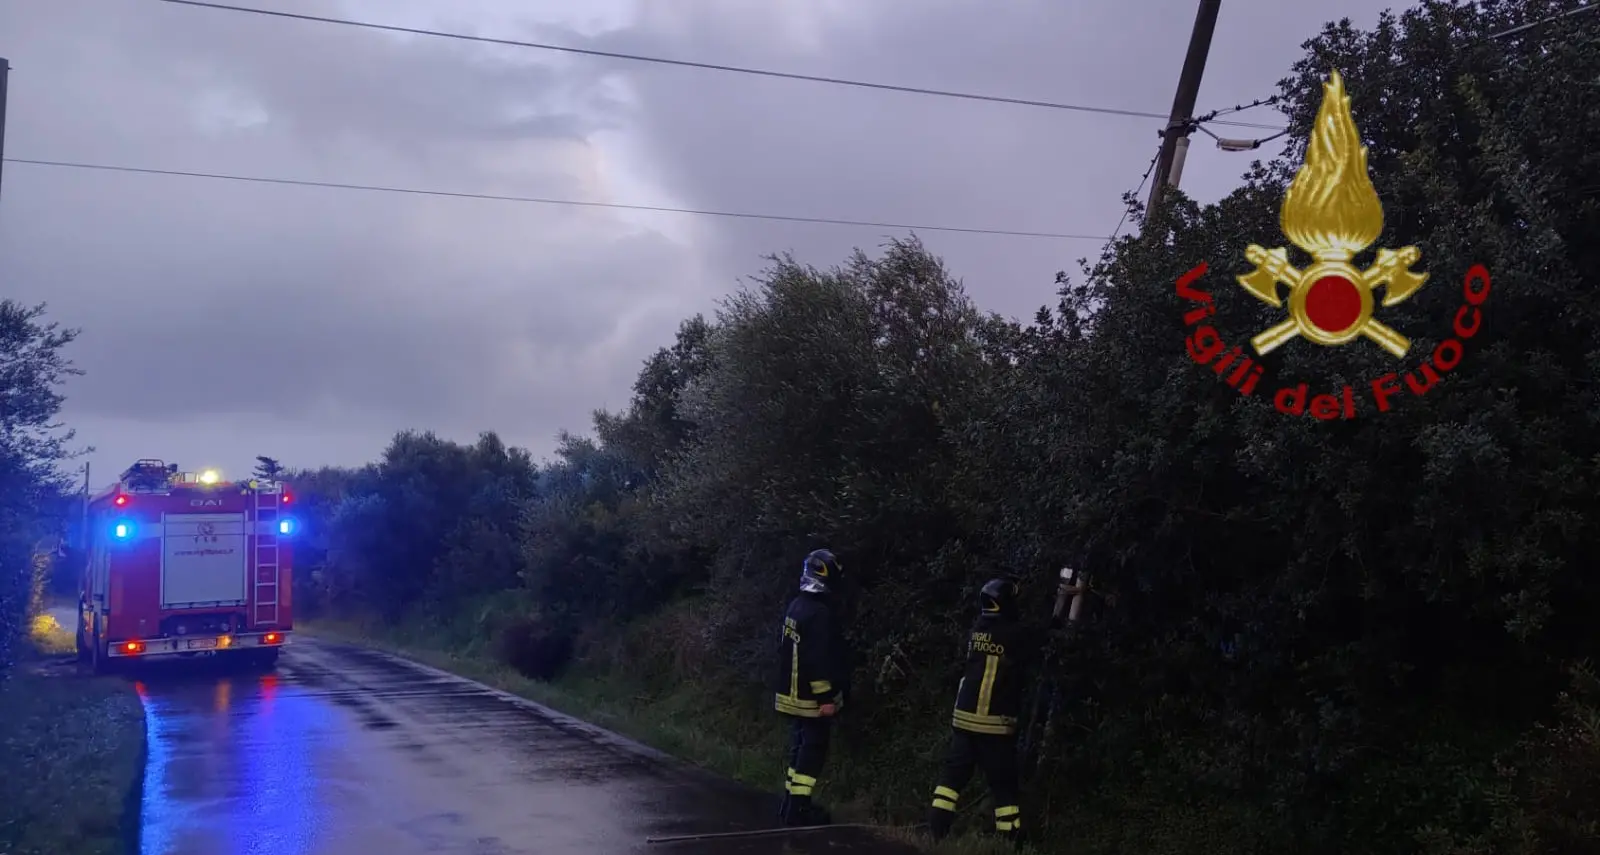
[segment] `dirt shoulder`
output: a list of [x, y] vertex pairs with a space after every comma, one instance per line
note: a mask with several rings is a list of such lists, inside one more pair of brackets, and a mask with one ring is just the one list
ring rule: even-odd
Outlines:
[[0, 768], [8, 771], [0, 777], [0, 851], [9, 855], [110, 855], [137, 851], [140, 785], [144, 769], [145, 725], [142, 707], [132, 683], [113, 677], [94, 677], [81, 673], [73, 660], [72, 637], [47, 615], [34, 620], [27, 656], [0, 686]]

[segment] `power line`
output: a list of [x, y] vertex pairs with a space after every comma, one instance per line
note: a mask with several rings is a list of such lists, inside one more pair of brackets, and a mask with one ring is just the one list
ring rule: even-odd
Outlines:
[[[1128, 196], [1128, 200], [1134, 200], [1145, 186], [1160, 159], [1161, 151], [1159, 146], [1156, 153], [1151, 159], [1138, 185]], [[1125, 201], [1123, 214], [1107, 243], [1106, 248], [1107, 250], [1116, 239], [1125, 224], [1135, 202], [1131, 201]]]
[[1596, 3], [1577, 7], [1561, 13], [1513, 27], [1506, 30], [1489, 35], [1487, 40], [1496, 40], [1519, 34], [1565, 18], [1600, 9], [1600, 3]]
[[1019, 237], [1105, 242], [1106, 236], [1063, 233], [910, 224], [744, 212], [739, 212], [561, 199], [431, 190], [426, 189], [188, 171], [145, 168], [116, 165], [15, 158], [4, 158], [4, 162], [31, 166], [126, 173], [332, 189], [549, 205], [623, 210], [786, 222]]
[[[406, 34], [426, 36], [479, 43], [553, 51], [590, 56], [742, 74], [896, 92], [1080, 112], [1139, 118], [1168, 119], [1164, 114], [917, 87], [802, 74], [713, 63], [691, 61], [459, 33], [232, 5], [201, 0], [160, 0], [178, 5]], [[1279, 131], [1281, 126], [1229, 121], [1216, 121], [1220, 124]]]

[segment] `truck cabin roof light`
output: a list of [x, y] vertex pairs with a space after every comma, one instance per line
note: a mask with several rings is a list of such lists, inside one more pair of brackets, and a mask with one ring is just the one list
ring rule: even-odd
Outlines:
[[200, 483], [206, 485], [212, 485], [217, 484], [220, 480], [220, 475], [216, 470], [208, 469], [201, 472], [198, 477]]

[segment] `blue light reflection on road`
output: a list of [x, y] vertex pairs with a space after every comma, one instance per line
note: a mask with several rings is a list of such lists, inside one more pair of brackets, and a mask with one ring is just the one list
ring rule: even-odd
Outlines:
[[[260, 676], [227, 676], [207, 681], [186, 674], [155, 692], [141, 680], [134, 685], [144, 707], [148, 744], [141, 822], [141, 855], [204, 852], [233, 855], [310, 855], [324, 826], [312, 746], [326, 727], [317, 699], [292, 692], [280, 694], [278, 674]], [[214, 812], [219, 805], [227, 812], [220, 817]]]
[[312, 851], [316, 830], [322, 826], [317, 815], [317, 782], [308, 746], [317, 729], [316, 701], [294, 693], [279, 696], [277, 674], [264, 675], [259, 682], [259, 700], [243, 723], [246, 730], [241, 746], [243, 797], [235, 800], [234, 840], [232, 850], [236, 855], [304, 855]]
[[170, 833], [181, 825], [181, 818], [173, 815], [181, 811], [181, 806], [169, 797], [166, 782], [172, 756], [170, 722], [161, 715], [162, 702], [152, 698], [143, 682], [135, 682], [135, 689], [144, 708], [147, 737], [147, 761], [144, 773], [141, 813], [141, 849], [144, 855], [162, 855], [175, 849], [175, 841]]

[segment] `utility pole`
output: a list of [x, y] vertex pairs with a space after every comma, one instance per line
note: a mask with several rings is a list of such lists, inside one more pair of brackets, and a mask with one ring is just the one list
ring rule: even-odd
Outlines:
[[1147, 210], [1155, 210], [1165, 186], [1178, 187], [1191, 131], [1186, 125], [1193, 117], [1199, 89], [1219, 12], [1221, 0], [1201, 0], [1179, 81], [1168, 125], [1162, 134], [1163, 140], [1154, 175]]
[[6, 99], [10, 66], [7, 59], [0, 57], [0, 173], [3, 173], [4, 142], [6, 119]]
[[91, 488], [90, 483], [90, 463], [86, 460], [84, 464], [84, 484], [81, 498], [80, 515], [80, 532], [79, 545], [80, 549], [87, 549], [89, 538], [89, 528], [88, 513]]

